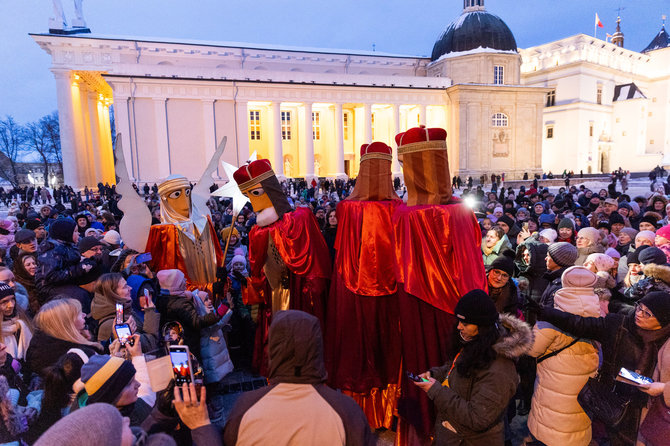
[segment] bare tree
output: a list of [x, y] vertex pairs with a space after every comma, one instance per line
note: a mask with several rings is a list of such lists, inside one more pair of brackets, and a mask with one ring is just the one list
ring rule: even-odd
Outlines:
[[44, 166], [44, 186], [48, 187], [49, 160], [50, 154], [50, 142], [48, 132], [46, 131], [45, 116], [39, 121], [30, 123], [25, 126], [25, 146], [27, 150], [36, 152], [40, 157]]
[[48, 152], [50, 161], [58, 163], [62, 173], [63, 169], [62, 154], [61, 148], [58, 112], [55, 111], [50, 114], [43, 117], [40, 121], [40, 123], [44, 128], [49, 140]]
[[23, 146], [25, 139], [25, 132], [23, 127], [15, 121], [13, 117], [8, 115], [5, 119], [0, 119], [0, 175], [9, 181], [14, 187], [18, 187], [18, 177], [17, 164], [19, 156], [23, 150]]

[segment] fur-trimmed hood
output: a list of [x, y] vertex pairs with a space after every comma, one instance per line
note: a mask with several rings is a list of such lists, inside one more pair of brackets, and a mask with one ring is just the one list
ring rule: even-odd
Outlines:
[[501, 314], [500, 317], [501, 330], [502, 334], [499, 340], [492, 346], [496, 353], [509, 359], [515, 360], [530, 350], [533, 345], [534, 337], [531, 329], [529, 325], [517, 318], [509, 314]]
[[643, 267], [643, 272], [645, 277], [650, 277], [661, 281], [669, 285], [670, 285], [670, 266], [666, 266], [655, 264], [648, 264]]

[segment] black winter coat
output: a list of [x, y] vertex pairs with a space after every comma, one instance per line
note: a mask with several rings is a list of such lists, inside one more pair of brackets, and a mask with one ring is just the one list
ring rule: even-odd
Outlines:
[[30, 371], [43, 377], [45, 369], [50, 366], [55, 365], [59, 358], [72, 348], [78, 348], [85, 352], [89, 357], [94, 354], [103, 354], [102, 349], [98, 350], [92, 346], [79, 344], [52, 337], [41, 331], [37, 330], [33, 335], [26, 354], [26, 364]]
[[177, 296], [161, 294], [156, 300], [156, 306], [161, 316], [161, 320], [162, 324], [173, 321], [179, 322], [182, 326], [184, 331], [184, 341], [194, 355], [200, 359], [200, 342], [201, 330], [217, 323], [220, 319], [216, 312], [210, 313], [203, 316], [199, 315], [191, 299], [183, 296]]
[[[544, 291], [549, 282], [543, 277], [546, 271], [546, 257], [548, 248], [547, 244], [538, 242], [528, 239], [517, 248], [517, 254], [515, 263], [519, 271], [519, 279], [525, 279], [529, 282], [526, 290], [522, 292], [525, 298], [533, 299], [535, 302], [539, 302]], [[524, 249], [527, 249], [530, 253], [530, 263], [526, 265], [522, 258]]]
[[35, 277], [35, 282], [40, 304], [44, 303], [55, 296], [54, 292], [59, 286], [68, 285], [76, 285], [89, 282], [88, 278], [92, 270], [98, 266], [97, 261], [90, 259], [82, 260], [79, 252], [73, 243], [67, 243], [49, 238], [40, 245], [37, 260], [38, 268]]
[[559, 269], [554, 271], [548, 271], [543, 275], [548, 284], [543, 292], [539, 302], [541, 306], [553, 308], [554, 306], [554, 296], [557, 291], [562, 288], [562, 275], [568, 267], [563, 267]]

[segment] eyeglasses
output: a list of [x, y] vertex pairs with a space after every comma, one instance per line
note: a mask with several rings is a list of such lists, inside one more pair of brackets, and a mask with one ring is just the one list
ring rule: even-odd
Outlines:
[[636, 313], [640, 313], [644, 318], [651, 318], [655, 316], [647, 309], [641, 306], [643, 305], [638, 303], [635, 306], [635, 311]]
[[502, 271], [496, 269], [492, 269], [489, 273], [499, 277], [500, 278], [505, 280], [510, 278], [509, 274], [506, 273]]

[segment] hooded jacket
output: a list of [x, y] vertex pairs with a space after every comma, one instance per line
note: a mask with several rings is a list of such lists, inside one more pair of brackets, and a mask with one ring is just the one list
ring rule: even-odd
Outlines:
[[[133, 311], [131, 302], [124, 303], [124, 322], [132, 315], [137, 325], [137, 333], [140, 334], [140, 340], [143, 352], [148, 352], [153, 350], [158, 347], [159, 342], [160, 316], [155, 308], [147, 308], [144, 314], [144, 318], [141, 318]], [[105, 297], [100, 294], [96, 293], [91, 304], [91, 315], [98, 323], [98, 330], [97, 341], [104, 341], [109, 340], [113, 333], [115, 322], [116, 311], [114, 302]]]
[[[264, 388], [242, 394], [235, 404], [224, 432], [225, 444], [236, 445], [262, 444], [271, 439], [273, 445], [374, 445], [376, 440], [360, 407], [351, 398], [325, 386], [327, 375], [323, 357], [323, 345], [320, 324], [317, 318], [297, 310], [288, 310], [275, 313], [269, 332], [269, 386]], [[206, 444], [218, 444], [219, 439], [209, 438]], [[194, 441], [203, 442], [196, 429]]]
[[[540, 242], [531, 237], [518, 247], [515, 263], [519, 271], [519, 279], [525, 279], [528, 283], [528, 287], [523, 293], [524, 296], [533, 300], [539, 302], [544, 291], [547, 287], [548, 281], [544, 276], [547, 270], [546, 265], [546, 258], [548, 249], [548, 245]], [[527, 265], [523, 260], [523, 252], [526, 248], [530, 254], [530, 261]]]
[[[555, 445], [588, 446], [591, 440], [591, 422], [577, 401], [577, 396], [589, 377], [594, 375], [598, 368], [599, 358], [597, 349], [588, 340], [581, 340], [570, 346], [574, 339], [547, 322], [539, 321], [533, 329], [534, 343], [528, 355], [538, 358], [559, 350], [564, 349], [554, 356], [546, 358], [537, 365], [537, 375], [530, 414], [528, 420], [528, 428], [535, 438], [550, 446]], [[556, 308], [577, 315], [587, 317], [598, 317], [600, 313], [599, 301], [593, 287], [597, 285], [597, 276], [584, 268], [580, 267], [570, 267], [563, 275], [563, 287], [555, 293], [554, 300]]]
[[[520, 356], [528, 352], [533, 343], [532, 333], [529, 326], [515, 317], [505, 314], [500, 316], [500, 324], [501, 336], [493, 347], [497, 354], [496, 359], [485, 369], [476, 371], [472, 377], [462, 377], [455, 367], [450, 375], [451, 362], [430, 370], [431, 376], [438, 381], [428, 390], [428, 396], [434, 403], [437, 413], [435, 429], [435, 445], [483, 446], [502, 445], [504, 436], [503, 421], [503, 414], [510, 400], [514, 396], [519, 382], [515, 362]], [[442, 424], [449, 421], [455, 432], [449, 429]], [[441, 385], [448, 375], [448, 386]]]

